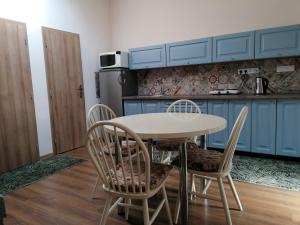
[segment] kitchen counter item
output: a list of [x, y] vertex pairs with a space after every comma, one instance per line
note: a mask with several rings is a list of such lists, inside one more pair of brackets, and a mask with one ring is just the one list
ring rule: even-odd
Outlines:
[[255, 90], [255, 94], [258, 95], [264, 95], [268, 92], [267, 91], [269, 84], [269, 80], [263, 77], [256, 77]]
[[237, 89], [217, 89], [210, 91], [209, 94], [212, 95], [235, 95], [240, 94], [240, 91]]

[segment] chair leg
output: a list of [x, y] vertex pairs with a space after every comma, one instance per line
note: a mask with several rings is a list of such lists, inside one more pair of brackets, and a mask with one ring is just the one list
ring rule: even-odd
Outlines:
[[101, 219], [99, 225], [105, 225], [109, 214], [109, 209], [110, 211], [111, 204], [113, 197], [110, 195], [108, 195], [105, 203], [104, 210], [103, 210]]
[[144, 221], [144, 225], [150, 225], [149, 214], [148, 203], [148, 199], [143, 199], [143, 213]]
[[240, 211], [243, 211], [243, 208], [237, 192], [231, 176], [230, 173], [227, 177], [229, 184], [231, 188], [233, 194], [238, 206]]
[[175, 205], [174, 220], [174, 224], [177, 224], [178, 222], [179, 215], [180, 211], [181, 203], [181, 194], [180, 196], [181, 191], [180, 190], [181, 185], [180, 183], [177, 195], [176, 206]]
[[223, 179], [221, 178], [217, 178], [219, 188], [221, 196], [221, 197], [223, 204], [225, 214], [227, 223], [227, 225], [232, 225], [232, 223], [229, 209], [226, 195], [223, 183]]
[[172, 225], [173, 225], [173, 222], [171, 213], [169, 205], [169, 203], [166, 190], [165, 187], [165, 186], [164, 184], [162, 188], [163, 190], [163, 196], [165, 200], [165, 205], [167, 213], [168, 218], [169, 220], [169, 224]]
[[208, 190], [209, 186], [210, 187], [212, 180], [208, 179], [205, 180], [206, 184], [203, 186], [205, 186], [202, 191], [202, 194], [206, 194]]
[[98, 188], [100, 181], [99, 176], [97, 176], [97, 179], [94, 185], [92, 192], [91, 198], [93, 199], [97, 198], [95, 196], [96, 192], [98, 189]]
[[[125, 219], [128, 220], [129, 214], [129, 207], [125, 207]], [[125, 199], [125, 203], [127, 204], [131, 204], [131, 199]]]
[[[196, 192], [195, 182], [195, 178], [194, 174], [190, 173], [190, 181], [189, 179], [190, 183], [190, 191], [192, 192]], [[196, 196], [192, 194], [190, 196], [190, 200], [194, 200], [192, 199]]]

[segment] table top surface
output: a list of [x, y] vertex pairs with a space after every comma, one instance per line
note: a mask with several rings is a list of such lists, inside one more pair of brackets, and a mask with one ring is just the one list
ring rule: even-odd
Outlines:
[[191, 113], [150, 113], [146, 114], [140, 114], [121, 117], [116, 118], [111, 120], [112, 122], [116, 122], [126, 126], [136, 133], [139, 137], [146, 139], [166, 139], [191, 138], [197, 136], [213, 133], [220, 131], [226, 128], [227, 124], [226, 119], [218, 116], [205, 114]]

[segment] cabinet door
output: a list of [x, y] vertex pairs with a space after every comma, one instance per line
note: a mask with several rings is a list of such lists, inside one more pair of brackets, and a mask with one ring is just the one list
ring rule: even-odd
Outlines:
[[165, 67], [166, 65], [166, 48], [165, 44], [161, 45], [158, 45], [139, 48], [137, 48], [129, 49], [129, 68], [132, 69], [143, 69], [148, 68]]
[[283, 27], [260, 30], [255, 32], [255, 58], [265, 58], [278, 57], [291, 56], [300, 55], [300, 25], [295, 25], [293, 26]]
[[254, 57], [254, 32], [244, 32], [242, 33], [234, 34], [219, 36], [213, 38], [213, 62], [230, 61], [253, 59]]
[[[208, 102], [208, 113], [214, 115], [220, 116], [228, 120], [228, 102], [226, 101], [212, 101]], [[215, 134], [210, 134], [208, 137], [208, 147], [217, 148], [224, 148], [228, 138], [228, 130], [227, 128]]]
[[294, 100], [279, 100], [277, 104], [277, 130], [276, 154], [279, 155], [287, 156], [300, 157], [300, 105], [300, 101]]
[[142, 113], [156, 113], [161, 111], [160, 101], [143, 101], [142, 104]]
[[124, 114], [127, 116], [128, 115], [141, 114], [142, 112], [141, 101], [136, 100], [138, 101], [132, 100], [134, 101], [124, 101]]
[[243, 128], [240, 134], [239, 140], [238, 140], [236, 149], [240, 151], [250, 152], [251, 148], [251, 102], [249, 101], [230, 101], [229, 104], [229, 116], [228, 120], [229, 128], [229, 135], [231, 131], [242, 108], [245, 106], [247, 106], [249, 110], [247, 118]]
[[205, 38], [203, 39], [185, 41], [168, 44], [166, 45], [167, 59], [167, 66], [189, 65], [190, 64], [199, 64], [212, 62], [212, 38]]
[[199, 107], [201, 109], [201, 113], [205, 113], [205, 115], [208, 111], [207, 101], [195, 101], [195, 102]]
[[254, 101], [252, 104], [252, 152], [268, 154], [275, 154], [276, 121], [276, 101], [260, 100], [262, 101]]

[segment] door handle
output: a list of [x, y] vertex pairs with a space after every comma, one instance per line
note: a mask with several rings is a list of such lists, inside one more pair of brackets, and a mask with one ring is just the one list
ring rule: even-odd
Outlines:
[[84, 92], [83, 86], [84, 85], [80, 84], [78, 90], [77, 88], [78, 92], [79, 90], [80, 98], [83, 98]]

